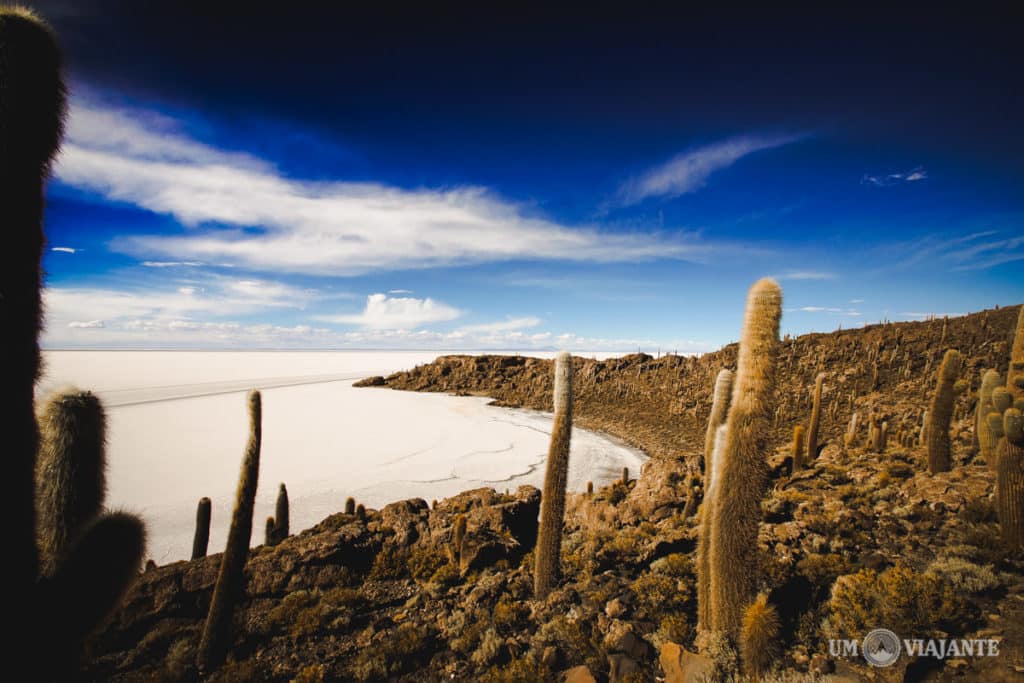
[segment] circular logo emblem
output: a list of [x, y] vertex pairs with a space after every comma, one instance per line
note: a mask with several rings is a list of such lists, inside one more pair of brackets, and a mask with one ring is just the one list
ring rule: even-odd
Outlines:
[[901, 651], [901, 644], [896, 634], [887, 629], [874, 629], [864, 637], [862, 644], [863, 655], [869, 664], [876, 667], [886, 667], [892, 665], [899, 658]]

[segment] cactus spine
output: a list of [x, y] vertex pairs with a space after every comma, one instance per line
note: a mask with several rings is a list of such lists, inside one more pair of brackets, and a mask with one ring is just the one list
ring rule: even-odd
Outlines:
[[804, 451], [804, 427], [801, 425], [796, 425], [794, 428], [792, 448], [792, 456], [791, 471], [795, 472], [803, 467]]
[[716, 459], [716, 453], [720, 453], [721, 443], [724, 438], [724, 425], [728, 412], [734, 374], [729, 369], [722, 369], [717, 375], [714, 386], [712, 406], [705, 441], [704, 468], [704, 479], [705, 501], [699, 509], [699, 526], [697, 558], [699, 568], [698, 575], [698, 632], [702, 633], [710, 628], [709, 570], [711, 517], [710, 512], [710, 500], [713, 493]]
[[565, 351], [558, 355], [554, 365], [554, 416], [544, 483], [538, 538], [536, 548], [534, 583], [535, 599], [545, 599], [554, 586], [559, 575], [561, 539], [570, 451], [573, 408], [572, 381], [572, 356]]
[[202, 497], [197, 504], [196, 525], [193, 543], [192, 558], [193, 560], [205, 557], [207, 553], [208, 548], [211, 518], [211, 500], [206, 497]]
[[771, 420], [782, 301], [781, 290], [776, 282], [766, 278], [755, 283], [749, 293], [740, 344], [736, 376], [721, 454], [716, 457], [713, 485], [717, 491], [711, 499], [711, 521], [709, 571], [709, 585], [711, 630], [723, 632], [735, 641], [740, 635], [743, 611], [754, 599], [758, 567], [757, 540], [761, 502], [767, 482], [766, 446]]
[[983, 372], [978, 398], [978, 402], [975, 413], [975, 430], [980, 454], [985, 460], [991, 470], [995, 470], [996, 461], [994, 451], [997, 443], [988, 425], [987, 417], [994, 409], [992, 397], [993, 392], [999, 383], [999, 373], [992, 368]]
[[1012, 347], [1006, 386], [1014, 401], [1024, 400], [1024, 304], [1019, 309], [1018, 318]]
[[250, 423], [250, 430], [241, 470], [227, 543], [218, 574], [197, 655], [197, 665], [201, 672], [211, 672], [224, 663], [231, 642], [230, 628], [235, 601], [244, 593], [244, 571], [251, 539], [254, 504], [258, 481], [261, 439], [261, 394], [257, 391], [251, 391], [248, 397], [248, 408]]
[[40, 572], [47, 577], [52, 575], [72, 541], [84, 527], [101, 513], [106, 493], [106, 465], [105, 444], [106, 422], [102, 404], [93, 393], [71, 389], [54, 394], [46, 400], [39, 414], [40, 446], [36, 469], [37, 532], [40, 552]]
[[1024, 549], [1024, 422], [1020, 411], [1012, 407], [1003, 414], [1003, 427], [1004, 437], [1000, 440], [997, 476], [997, 511], [1003, 540], [1011, 550]]
[[929, 471], [933, 474], [950, 470], [951, 464], [951, 448], [949, 432], [955, 397], [954, 384], [960, 372], [961, 362], [960, 352], [949, 349], [945, 354], [938, 373], [937, 386], [928, 413], [929, 420], [926, 435]]
[[807, 430], [807, 437], [806, 456], [808, 461], [816, 459], [818, 455], [818, 438], [821, 409], [821, 401], [823, 384], [825, 377], [825, 373], [819, 373], [816, 378], [813, 396], [813, 404], [811, 417], [809, 426]]
[[39, 436], [34, 410], [34, 388], [40, 365], [38, 338], [41, 323], [40, 260], [44, 239], [42, 219], [44, 184], [61, 137], [66, 100], [59, 50], [51, 30], [29, 10], [0, 6], [0, 203], [4, 208], [5, 244], [0, 253], [0, 383], [0, 433], [4, 434], [5, 488], [0, 510], [6, 526], [5, 551], [9, 599], [5, 610], [13, 626], [4, 644], [15, 656], [6, 658], [6, 677], [12, 680], [73, 680], [84, 639], [115, 607], [138, 572], [144, 555], [145, 535], [141, 520], [128, 514], [102, 515], [89, 522], [66, 548], [63, 558], [48, 580], [40, 581], [37, 537], [35, 475]]

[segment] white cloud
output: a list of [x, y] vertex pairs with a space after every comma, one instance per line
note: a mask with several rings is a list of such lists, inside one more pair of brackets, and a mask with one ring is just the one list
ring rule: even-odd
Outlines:
[[51, 250], [53, 252], [59, 252], [73, 254], [77, 253], [78, 249], [69, 247], [60, 246], [58, 247], [52, 247]]
[[413, 290], [403, 289], [392, 289], [388, 290], [388, 294], [396, 295], [413, 294]]
[[375, 293], [367, 297], [366, 305], [362, 313], [353, 315], [315, 316], [318, 321], [357, 325], [374, 330], [409, 330], [424, 324], [449, 321], [459, 317], [463, 313], [455, 308], [429, 298], [421, 299], [406, 297], [390, 297], [382, 293]]
[[493, 333], [519, 331], [524, 329], [536, 327], [542, 323], [540, 318], [530, 316], [528, 317], [512, 318], [497, 322], [464, 326], [458, 329], [460, 332], [469, 334], [482, 333]]
[[97, 329], [105, 327], [104, 322], [100, 320], [93, 320], [91, 321], [72, 321], [68, 323], [68, 327], [74, 329]]
[[865, 174], [861, 180], [861, 184], [879, 187], [886, 187], [900, 184], [920, 181], [928, 178], [927, 171], [922, 167], [918, 167], [910, 171], [899, 173], [893, 173], [885, 175], [879, 175]]
[[[593, 227], [571, 228], [527, 213], [521, 206], [496, 197], [483, 188], [405, 189], [374, 183], [300, 181], [283, 176], [266, 162], [245, 154], [223, 152], [186, 137], [169, 120], [146, 112], [110, 109], [76, 99], [71, 110], [68, 132], [54, 173], [66, 184], [173, 217], [193, 229], [181, 235], [129, 235], [113, 240], [112, 249], [144, 259], [151, 268], [224, 261], [254, 270], [298, 272], [325, 275], [354, 275], [377, 269], [406, 269], [530, 258], [601, 262], [631, 262], [665, 258], [688, 259], [706, 255], [712, 247], [678, 235], [670, 237], [602, 232]], [[748, 150], [768, 142], [745, 143]]]
[[865, 299], [852, 299], [848, 301], [851, 304], [857, 304], [864, 303]]
[[847, 316], [856, 317], [862, 315], [858, 310], [851, 308], [846, 308], [818, 306], [804, 306], [802, 307], [786, 309], [789, 311], [796, 311], [810, 313], [824, 313]]
[[837, 276], [832, 272], [804, 270], [798, 270], [796, 271], [789, 271], [772, 277], [779, 280], [824, 280], [833, 279]]
[[671, 198], [696, 191], [702, 187], [713, 173], [728, 167], [749, 154], [789, 144], [800, 140], [805, 135], [783, 135], [767, 136], [750, 135], [731, 138], [685, 152], [635, 178], [630, 179], [619, 188], [617, 204], [625, 206], [635, 204], [651, 197], [666, 197]]
[[205, 265], [200, 262], [182, 262], [160, 261], [147, 261], [142, 261], [141, 265], [146, 267], [155, 268], [191, 267], [199, 267]]

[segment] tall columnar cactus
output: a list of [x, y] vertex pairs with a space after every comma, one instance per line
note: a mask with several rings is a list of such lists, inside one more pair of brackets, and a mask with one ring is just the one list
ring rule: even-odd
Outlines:
[[44, 237], [42, 222], [44, 182], [59, 144], [65, 110], [65, 94], [59, 51], [51, 30], [28, 10], [0, 6], [0, 204], [3, 208], [5, 244], [0, 253], [0, 427], [3, 438], [5, 495], [0, 496], [0, 513], [5, 523], [5, 553], [8, 596], [5, 612], [12, 626], [4, 640], [11, 656], [5, 658], [5, 675], [11, 680], [73, 679], [83, 639], [112, 612], [141, 567], [146, 534], [141, 520], [129, 514], [99, 515], [74, 538], [52, 575], [39, 581], [39, 549], [37, 545], [35, 478], [38, 435], [33, 399], [40, 364], [38, 338], [41, 320], [40, 260]]
[[711, 521], [709, 571], [709, 583], [711, 630], [723, 632], [735, 641], [739, 637], [744, 610], [755, 598], [758, 570], [757, 541], [761, 504], [767, 481], [766, 453], [774, 393], [776, 363], [779, 345], [779, 327], [782, 309], [782, 291], [772, 279], [762, 279], [753, 285], [749, 293], [739, 349], [737, 370], [720, 463], [716, 462], [713, 483], [716, 491], [711, 501]]
[[195, 560], [206, 556], [208, 548], [211, 518], [211, 500], [207, 497], [202, 497], [197, 504], [196, 523], [191, 560]]
[[816, 377], [813, 395], [813, 403], [810, 421], [807, 431], [807, 439], [806, 456], [809, 461], [815, 460], [818, 455], [818, 437], [820, 420], [822, 391], [825, 374], [820, 372]]
[[723, 369], [717, 375], [714, 387], [712, 406], [705, 443], [704, 470], [704, 500], [699, 511], [699, 529], [697, 554], [698, 568], [698, 632], [702, 633], [710, 629], [710, 598], [709, 594], [710, 568], [711, 501], [715, 493], [716, 475], [720, 468], [715, 467], [720, 464], [719, 454], [724, 441], [725, 429], [724, 425], [728, 414], [733, 382], [733, 373], [727, 369]]
[[933, 474], [950, 470], [951, 464], [951, 445], [949, 432], [955, 397], [954, 385], [959, 375], [961, 367], [961, 356], [957, 350], [947, 350], [938, 373], [937, 386], [928, 412], [929, 420], [926, 437], [929, 471]]
[[791, 456], [792, 460], [791, 468], [792, 472], [796, 472], [804, 466], [804, 445], [805, 441], [804, 436], [805, 431], [803, 425], [795, 425], [793, 435], [792, 452]]
[[102, 403], [93, 393], [69, 389], [52, 394], [44, 403], [39, 413], [41, 439], [36, 468], [37, 535], [40, 553], [40, 572], [48, 577], [53, 574], [74, 538], [102, 512], [106, 491], [106, 422]]
[[[34, 475], [38, 436], [34, 410], [34, 386], [39, 372], [40, 358], [37, 336], [41, 326], [40, 262], [44, 239], [42, 220], [44, 183], [59, 145], [66, 107], [66, 95], [61, 70], [61, 56], [49, 27], [27, 10], [13, 7], [0, 7], [0, 203], [3, 207], [5, 245], [0, 251], [0, 385], [0, 431], [4, 440], [6, 493], [0, 497], [1, 514], [8, 528], [5, 543], [9, 576], [24, 586], [36, 580], [38, 566], [34, 501]], [[15, 598], [25, 598], [24, 592], [14, 591]]]
[[1015, 401], [1024, 399], [1024, 304], [1019, 309], [1018, 318], [1012, 347], [1007, 380], [1007, 388]]
[[559, 575], [561, 540], [569, 462], [573, 407], [572, 380], [572, 356], [565, 351], [556, 358], [554, 372], [554, 416], [544, 483], [534, 571], [534, 591], [536, 599], [544, 599], [554, 587]]
[[988, 425], [987, 417], [994, 409], [992, 396], [999, 383], [999, 373], [992, 368], [983, 372], [975, 415], [975, 429], [980, 454], [985, 460], [991, 470], [995, 471], [995, 458], [994, 451], [997, 444]]
[[733, 373], [727, 369], [721, 369], [718, 374], [714, 385], [712, 405], [706, 432], [704, 450], [705, 476], [705, 489], [708, 484], [707, 480], [708, 464], [710, 460], [718, 428], [726, 419], [729, 407], [730, 394], [732, 389]]
[[285, 484], [281, 482], [275, 506], [275, 526], [276, 542], [284, 541], [290, 534], [290, 521], [289, 500], [287, 490]]
[[250, 545], [253, 521], [253, 511], [258, 481], [262, 427], [261, 420], [261, 396], [259, 391], [252, 391], [248, 396], [248, 408], [250, 423], [250, 431], [242, 464], [234, 508], [226, 547], [219, 570], [197, 655], [197, 664], [200, 671], [207, 672], [214, 670], [224, 662], [232, 641], [230, 630], [235, 603], [244, 594], [244, 571]]
[[997, 507], [1002, 537], [1007, 546], [1013, 550], [1024, 550], [1024, 423], [1021, 412], [1015, 408], [1009, 408], [1003, 415], [1003, 429], [1004, 435], [998, 446], [999, 452], [997, 476]]
[[465, 539], [467, 528], [467, 517], [463, 514], [459, 514], [456, 518], [453, 530], [449, 554], [450, 558], [455, 565], [459, 566], [461, 562], [463, 546]]

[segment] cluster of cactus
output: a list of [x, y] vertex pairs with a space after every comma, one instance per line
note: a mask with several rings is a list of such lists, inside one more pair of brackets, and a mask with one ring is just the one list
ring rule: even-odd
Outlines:
[[278, 544], [289, 536], [289, 503], [287, 490], [285, 484], [281, 482], [275, 507], [275, 515], [267, 517], [265, 532], [265, 545], [274, 546]]
[[[534, 577], [534, 594], [537, 599], [544, 599], [555, 586], [559, 575], [562, 531], [568, 473], [573, 411], [572, 376], [572, 357], [568, 352], [561, 352], [556, 359], [554, 366], [554, 417], [541, 502], [541, 510], [536, 549]], [[623, 478], [628, 480], [628, 470], [624, 469]]]
[[102, 513], [104, 490], [103, 412], [99, 402], [87, 394], [66, 395], [42, 409], [42, 445], [35, 414], [34, 393], [40, 367], [38, 336], [41, 324], [40, 263], [44, 238], [42, 219], [44, 188], [61, 137], [66, 106], [60, 54], [51, 30], [29, 10], [0, 6], [0, 195], [5, 217], [5, 246], [0, 252], [0, 386], [0, 432], [4, 433], [5, 493], [2, 500], [10, 599], [5, 609], [12, 627], [5, 638], [9, 653], [4, 667], [9, 680], [73, 679], [85, 638], [113, 612], [142, 564], [146, 529], [137, 517], [122, 513]]
[[221, 562], [198, 650], [196, 663], [200, 672], [211, 672], [224, 663], [232, 641], [231, 626], [235, 604], [244, 593], [244, 572], [250, 545], [253, 521], [253, 511], [258, 480], [262, 430], [261, 394], [253, 390], [248, 396], [248, 407], [250, 430], [241, 468], [233, 513], [226, 546]]
[[757, 537], [761, 514], [761, 503], [767, 484], [767, 437], [772, 415], [782, 300], [781, 290], [773, 280], [763, 279], [754, 284], [749, 293], [729, 410], [712, 453], [710, 465], [711, 476], [705, 499], [701, 528], [707, 563], [698, 556], [698, 591], [706, 597], [698, 606], [698, 620], [705, 633], [720, 633], [740, 643], [745, 611], [755, 602], [759, 565]]

